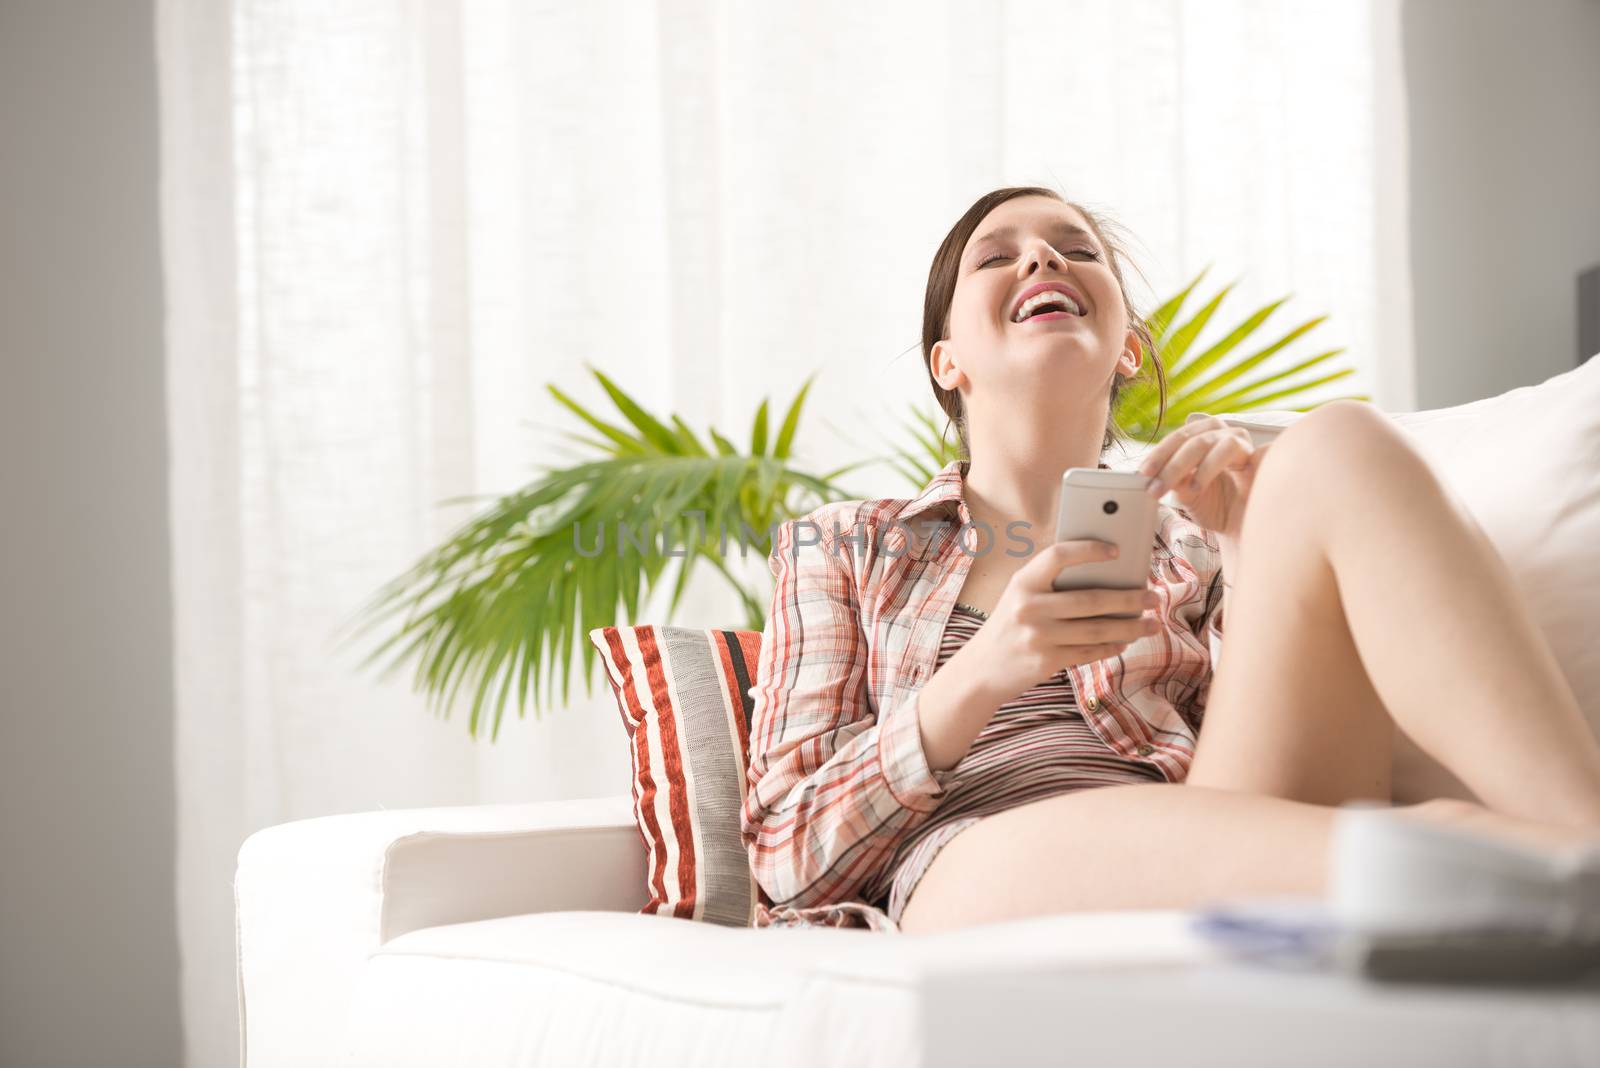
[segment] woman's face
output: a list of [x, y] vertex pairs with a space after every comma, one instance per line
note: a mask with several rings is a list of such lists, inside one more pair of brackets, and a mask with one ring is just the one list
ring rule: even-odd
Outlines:
[[[1023, 196], [1001, 203], [984, 218], [963, 249], [950, 311], [947, 345], [960, 375], [934, 368], [945, 389], [954, 381], [968, 391], [1009, 402], [1028, 397], [1107, 396], [1113, 373], [1133, 374], [1139, 367], [1139, 341], [1127, 327], [1127, 313], [1116, 278], [1108, 265], [1108, 253], [1078, 210], [1047, 197]], [[1042, 283], [1061, 283], [1078, 306], [1079, 314], [1053, 314], [1013, 321], [1023, 296]]]

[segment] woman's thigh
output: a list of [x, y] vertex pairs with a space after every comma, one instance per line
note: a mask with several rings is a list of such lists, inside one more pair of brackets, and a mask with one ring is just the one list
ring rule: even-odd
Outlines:
[[1191, 908], [1241, 895], [1317, 895], [1326, 887], [1326, 861], [1334, 809], [1285, 799], [1182, 784], [1154, 783], [1091, 788], [1038, 800], [984, 818], [946, 842], [917, 884], [898, 922], [903, 932], [912, 934], [1038, 915], [1077, 911]]
[[1233, 584], [1226, 616], [1223, 652], [1213, 673], [1188, 783], [1264, 794], [1327, 805], [1358, 798], [1389, 801], [1397, 737], [1393, 721], [1362, 664], [1343, 609], [1336, 575], [1326, 552], [1325, 537], [1337, 509], [1353, 507], [1360, 480], [1349, 475], [1377, 463], [1385, 446], [1364, 411], [1319, 409], [1285, 431], [1263, 459], [1242, 526], [1234, 572], [1223, 576]]

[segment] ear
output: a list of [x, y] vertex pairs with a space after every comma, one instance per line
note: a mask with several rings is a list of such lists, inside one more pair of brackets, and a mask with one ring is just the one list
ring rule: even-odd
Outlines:
[[957, 354], [948, 340], [942, 340], [935, 343], [930, 355], [930, 366], [934, 380], [941, 388], [950, 391], [956, 391], [961, 386], [967, 384], [967, 380], [957, 361]]
[[1130, 330], [1125, 337], [1125, 347], [1117, 365], [1118, 369], [1131, 378], [1137, 374], [1143, 365], [1143, 346], [1137, 334]]

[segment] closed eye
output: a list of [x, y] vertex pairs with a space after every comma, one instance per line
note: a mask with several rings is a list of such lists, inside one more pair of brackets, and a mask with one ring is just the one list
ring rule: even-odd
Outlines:
[[[1090, 249], [1084, 248], [1070, 250], [1066, 255], [1080, 254], [1086, 256], [1092, 261], [1098, 261], [1100, 257], [1097, 253]], [[978, 264], [975, 269], [980, 269], [984, 267], [998, 259], [1006, 259], [1007, 257], [1003, 254], [996, 254], [987, 258]]]

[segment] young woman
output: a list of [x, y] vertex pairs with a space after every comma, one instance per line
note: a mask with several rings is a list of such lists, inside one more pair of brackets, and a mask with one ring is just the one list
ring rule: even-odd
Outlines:
[[[1441, 799], [1397, 808], [1399, 817], [1453, 822], [1555, 850], [1600, 840], [1600, 747], [1498, 553], [1398, 429], [1370, 405], [1344, 400], [1313, 409], [1264, 449], [1216, 418], [1185, 425], [1164, 438], [1140, 465], [1164, 498], [1148, 590], [1052, 591], [1052, 577], [1100, 556], [1102, 542], [1054, 543], [1054, 512], [1064, 469], [1097, 465], [1120, 433], [1108, 416], [1121, 388], [1151, 364], [1165, 398], [1165, 376], [1123, 282], [1124, 253], [1106, 220], [1044, 188], [1016, 187], [985, 194], [954, 225], [933, 260], [924, 305], [923, 351], [935, 394], [956, 425], [963, 453], [914, 498], [832, 503], [778, 528], [770, 563], [778, 582], [758, 666], [743, 836], [759, 886], [758, 925], [819, 924], [921, 932], [1060, 911], [1191, 907], [1230, 896], [1322, 893], [1335, 809], [1349, 799], [1389, 800], [1397, 729], [1472, 789], [1482, 804]], [[1039, 291], [1060, 310], [1030, 318]]]

